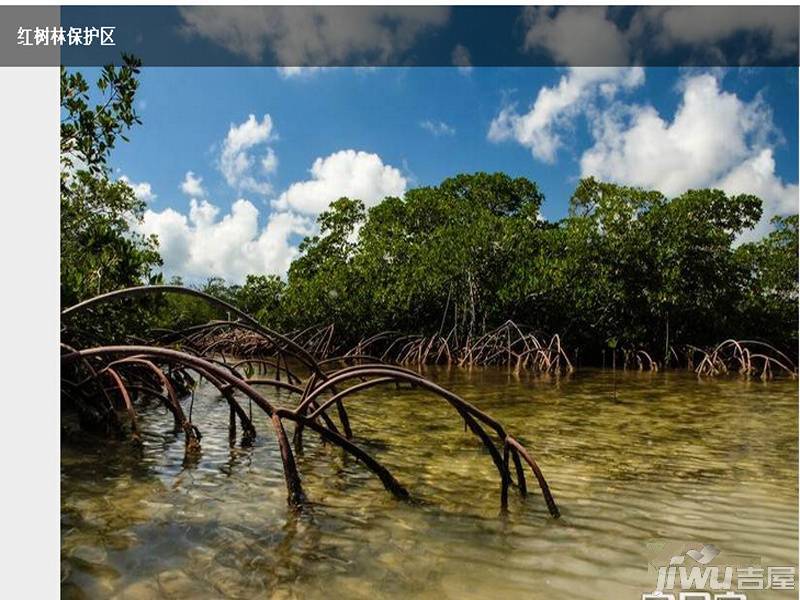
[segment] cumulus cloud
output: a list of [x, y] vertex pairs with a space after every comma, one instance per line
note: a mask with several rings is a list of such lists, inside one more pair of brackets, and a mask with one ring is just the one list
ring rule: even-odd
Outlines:
[[220, 208], [206, 200], [191, 199], [188, 217], [171, 208], [160, 211], [146, 210], [142, 224], [137, 227], [141, 233], [158, 235], [160, 251], [167, 275], [180, 275], [190, 280], [218, 276], [233, 282], [241, 282], [248, 273], [284, 274], [298, 251], [292, 240], [293, 236], [304, 236], [313, 232], [313, 224], [308, 218], [285, 212], [277, 212], [269, 215], [265, 226], [259, 230], [259, 211], [252, 203], [244, 199], [235, 200], [228, 214], [220, 216]]
[[[344, 150], [316, 160], [310, 169], [311, 179], [293, 184], [273, 202], [273, 211], [266, 216], [266, 223], [261, 227], [259, 211], [253, 203], [243, 198], [236, 200], [226, 214], [206, 197], [201, 178], [188, 171], [180, 188], [190, 197], [188, 215], [169, 207], [162, 211], [146, 210], [142, 223], [133, 226], [144, 235], [157, 235], [166, 275], [179, 275], [191, 281], [217, 276], [232, 282], [242, 282], [248, 273], [284, 274], [299, 251], [297, 245], [299, 238], [317, 233], [315, 216], [326, 209], [332, 201], [344, 196], [361, 199], [367, 206], [372, 206], [388, 195], [402, 195], [406, 188], [406, 180], [397, 169], [385, 164], [377, 154]], [[233, 150], [249, 149], [252, 140], [264, 140], [263, 128], [251, 124], [244, 129], [233, 127], [225, 143]], [[262, 162], [261, 168], [268, 171], [272, 168], [269, 152]]]
[[[226, 214], [209, 199], [202, 177], [188, 170], [179, 187], [190, 199], [188, 215], [170, 207], [160, 211], [146, 209], [142, 222], [133, 224], [133, 228], [146, 235], [157, 235], [166, 275], [179, 275], [191, 281], [217, 276], [232, 282], [240, 282], [250, 273], [284, 274], [298, 252], [299, 238], [316, 233], [318, 229], [314, 217], [343, 195], [361, 199], [369, 207], [389, 195], [402, 195], [406, 188], [406, 180], [398, 169], [384, 163], [378, 155], [361, 151], [343, 150], [325, 157], [316, 158], [310, 170], [310, 180], [294, 183], [272, 202], [272, 211], [262, 219], [254, 203], [239, 196]], [[248, 191], [264, 194], [271, 193], [271, 186], [266, 178], [278, 168], [278, 157], [269, 144], [275, 137], [272, 119], [267, 113], [259, 120], [252, 114], [240, 124], [231, 124], [221, 145], [218, 166], [227, 183], [237, 192]], [[141, 197], [155, 198], [148, 184], [136, 184], [123, 177]]]
[[[766, 46], [766, 52], [752, 53], [753, 57], [761, 54], [773, 59], [796, 56], [798, 51], [798, 37], [797, 8], [792, 6], [773, 6], [769, 7], [753, 6], [724, 7], [706, 6], [651, 6], [641, 8], [632, 21], [630, 29], [633, 35], [647, 35], [651, 43], [664, 50], [668, 50], [677, 46], [688, 46], [700, 50], [704, 48], [721, 53], [715, 46], [737, 34], [748, 34], [762, 38]], [[740, 57], [747, 63], [747, 53]]]
[[157, 196], [153, 192], [151, 184], [148, 182], [132, 182], [127, 176], [123, 175], [118, 179], [128, 184], [132, 189], [136, 198], [144, 202], [152, 202]]
[[339, 151], [323, 158], [317, 158], [311, 167], [309, 180], [294, 183], [273, 202], [273, 207], [279, 210], [291, 210], [308, 215], [315, 215], [325, 211], [331, 202], [343, 196], [359, 199], [367, 206], [373, 206], [388, 196], [400, 196], [406, 191], [407, 180], [398, 169], [383, 163], [381, 157], [376, 154], [349, 149]]
[[[776, 60], [796, 57], [798, 52], [797, 8], [790, 6], [757, 7], [691, 6], [660, 6], [636, 7], [631, 18], [619, 19], [619, 9], [598, 6], [528, 7], [522, 13], [526, 30], [523, 51], [546, 50], [559, 65], [618, 65], [641, 64], [669, 56], [676, 51], [684, 57], [681, 62], [692, 61], [696, 64], [757, 64], [765, 59]], [[722, 46], [736, 38], [737, 44]]]
[[192, 171], [188, 171], [185, 175], [184, 179], [180, 186], [181, 191], [188, 196], [194, 198], [200, 198], [205, 196], [206, 194], [205, 190], [202, 185], [203, 177], [196, 176]]
[[443, 136], [453, 136], [456, 132], [455, 128], [451, 127], [447, 123], [440, 121], [428, 120], [420, 121], [420, 127], [421, 127], [436, 137]]
[[800, 191], [797, 184], [785, 183], [775, 172], [775, 163], [772, 149], [764, 148], [735, 167], [714, 185], [730, 194], [745, 193], [756, 195], [762, 199], [764, 212], [761, 220], [753, 229], [743, 233], [739, 241], [753, 241], [761, 238], [771, 230], [770, 220], [777, 215], [783, 216], [797, 213], [800, 200]]
[[564, 74], [556, 86], [541, 88], [534, 103], [526, 113], [519, 113], [512, 104], [502, 108], [489, 127], [488, 139], [494, 142], [513, 140], [530, 149], [535, 158], [550, 163], [554, 162], [558, 149], [562, 146], [561, 132], [576, 116], [587, 109], [598, 95], [608, 99], [613, 98], [620, 89], [633, 89], [644, 82], [644, 71], [640, 68], [594, 67], [572, 67]]
[[[270, 183], [264, 179], [259, 177], [255, 169], [256, 159], [253, 154], [256, 148], [264, 145], [274, 139], [272, 119], [269, 114], [265, 114], [260, 121], [251, 113], [246, 120], [238, 125], [232, 123], [223, 144], [219, 162], [219, 168], [228, 184], [239, 191], [248, 191], [263, 194], [268, 194], [273, 190]], [[274, 171], [277, 166], [277, 159], [272, 148], [267, 147], [263, 156], [260, 161], [264, 171], [268, 174]]]
[[647, 187], [654, 187], [669, 195], [678, 194], [701, 182], [714, 181], [753, 153], [750, 140], [763, 142], [771, 127], [771, 116], [766, 106], [759, 100], [749, 103], [744, 102], [735, 95], [721, 90], [717, 79], [708, 73], [688, 78], [683, 82], [682, 100], [671, 122], [666, 120], [650, 105], [621, 105], [598, 116], [594, 123], [595, 145], [585, 152], [581, 160], [582, 171], [605, 179], [612, 178]]
[[313, 6], [248, 6], [244, 7], [218, 6], [185, 6], [178, 9], [184, 23], [183, 30], [189, 34], [205, 38], [254, 63], [260, 63], [267, 48], [274, 54], [280, 65], [367, 64], [371, 61], [386, 62], [408, 50], [423, 32], [444, 25], [450, 16], [448, 7], [378, 6], [339, 7]]
[[678, 87], [681, 99], [673, 118], [663, 116], [650, 104], [627, 103], [620, 99], [619, 91], [643, 84], [644, 72], [638, 68], [570, 68], [556, 86], [542, 88], [530, 110], [520, 115], [513, 106], [504, 107], [490, 125], [488, 136], [492, 141], [513, 140], [530, 149], [535, 158], [547, 162], [554, 161], [564, 133], [573, 127], [578, 117], [587, 116], [592, 143], [580, 156], [581, 175], [624, 184], [658, 190], [669, 196], [677, 196], [692, 188], [719, 188], [730, 194], [748, 193], [759, 196], [763, 202], [763, 217], [759, 224], [741, 239], [754, 239], [766, 233], [772, 216], [796, 213], [798, 209], [798, 186], [782, 180], [775, 172], [774, 148], [780, 137], [774, 126], [771, 111], [759, 96], [748, 102], [722, 88], [720, 79], [712, 73], [694, 73], [683, 78]]
[[[145, 235], [157, 235], [165, 272], [194, 280], [217, 276], [233, 282], [241, 282], [248, 273], [267, 273], [284, 274], [297, 252], [296, 238], [314, 232], [314, 223], [306, 217], [284, 211], [268, 214], [263, 228], [259, 223], [259, 211], [253, 203], [243, 198], [236, 199], [226, 214], [207, 198], [208, 194], [203, 185], [203, 178], [188, 170], [179, 187], [190, 199], [188, 215], [169, 207], [162, 211], [146, 210], [142, 223], [134, 226]], [[275, 139], [273, 121], [267, 113], [259, 120], [252, 114], [240, 124], [232, 123], [221, 146], [218, 166], [225, 180], [236, 192], [247, 191], [263, 194], [271, 193], [271, 185], [264, 177], [274, 173], [278, 165], [277, 155], [267, 144]]]
[[540, 48], [546, 49], [557, 63], [568, 65], [627, 65], [629, 61], [629, 40], [613, 21], [607, 18], [606, 8], [599, 6], [570, 6], [561, 8], [553, 7], [527, 7], [523, 13], [523, 20], [528, 28], [525, 35], [523, 49], [528, 51]]
[[593, 145], [583, 153], [580, 163], [583, 176], [591, 175], [605, 180], [659, 190], [669, 196], [678, 195], [692, 188], [717, 187], [731, 194], [746, 193], [755, 194], [764, 201], [764, 217], [749, 237], [758, 237], [768, 230], [771, 216], [797, 212], [798, 186], [784, 182], [776, 173], [772, 146], [776, 136], [770, 110], [760, 98], [747, 102], [721, 88], [719, 80], [709, 73], [685, 77], [681, 87], [682, 99], [672, 120], [664, 117], [652, 106], [618, 103], [611, 109], [595, 115], [592, 125]]

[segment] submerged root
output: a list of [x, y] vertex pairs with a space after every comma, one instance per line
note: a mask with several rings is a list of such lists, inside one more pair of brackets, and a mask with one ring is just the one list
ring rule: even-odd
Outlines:
[[[195, 296], [238, 316], [238, 321], [217, 321], [179, 331], [162, 331], [147, 344], [101, 346], [82, 349], [64, 346], [62, 352], [63, 395], [79, 405], [106, 407], [110, 422], [117, 416], [112, 398], [116, 395], [127, 414], [135, 440], [141, 438], [134, 404], [138, 394], [159, 399], [172, 413], [176, 429], [186, 435], [187, 457], [199, 451], [201, 434], [181, 407], [180, 398], [193, 394], [197, 379], [203, 379], [210, 383], [229, 404], [228, 433], [233, 444], [239, 420], [246, 441], [256, 437], [252, 414], [242, 408], [241, 400], [268, 416], [279, 444], [289, 505], [301, 509], [306, 500], [293, 450], [283, 425], [286, 420], [294, 424], [294, 450], [302, 450], [304, 428], [354, 457], [380, 479], [386, 489], [398, 499], [406, 500], [412, 495], [384, 465], [352, 441], [353, 433], [345, 404], [364, 397], [354, 394], [379, 385], [411, 385], [447, 402], [488, 453], [500, 478], [501, 510], [507, 510], [513, 468], [520, 496], [528, 496], [523, 464], [530, 466], [551, 515], [556, 519], [561, 515], [544, 477], [529, 452], [494, 419], [450, 391], [395, 363], [420, 365], [430, 361], [465, 364], [501, 364], [550, 372], [573, 368], [556, 335], [544, 346], [533, 334], [525, 334], [512, 322], [467, 344], [466, 350], [454, 351], [451, 335], [426, 338], [398, 336], [389, 332], [367, 339], [342, 356], [336, 356], [332, 327], [316, 328], [285, 336], [263, 327], [255, 319], [226, 303], [201, 292], [177, 286], [154, 286], [124, 290], [100, 296], [62, 312], [68, 334], [70, 316], [111, 300], [160, 293], [173, 293]], [[276, 407], [258, 389], [264, 387], [298, 396], [294, 408]], [[290, 364], [299, 364], [309, 373], [304, 379]], [[370, 356], [380, 343], [385, 347], [379, 357]], [[229, 363], [225, 354], [241, 357], [238, 361]], [[328, 412], [334, 407], [339, 426]]]

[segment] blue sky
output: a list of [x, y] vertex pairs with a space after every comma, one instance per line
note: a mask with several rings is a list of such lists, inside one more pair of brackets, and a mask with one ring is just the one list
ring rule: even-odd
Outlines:
[[[549, 220], [563, 217], [578, 177], [589, 174], [623, 183], [659, 189], [672, 196], [690, 187], [718, 186], [732, 193], [756, 193], [765, 200], [767, 216], [797, 211], [798, 153], [798, 70], [790, 68], [730, 69], [625, 68], [589, 69], [539, 68], [345, 68], [293, 71], [255, 67], [251, 68], [144, 68], [136, 104], [143, 122], [115, 152], [111, 161], [117, 175], [126, 177], [149, 205], [144, 231], [160, 235], [167, 274], [180, 274], [190, 280], [216, 275], [239, 281], [249, 271], [284, 272], [302, 236], [313, 231], [315, 216], [328, 201], [344, 194], [363, 193], [368, 204], [377, 203], [384, 192], [398, 193], [419, 185], [433, 185], [459, 172], [498, 171], [535, 180], [547, 197], [541, 213]], [[200, 185], [181, 187], [189, 171]], [[766, 222], [749, 235], [755, 238], [767, 230]]]

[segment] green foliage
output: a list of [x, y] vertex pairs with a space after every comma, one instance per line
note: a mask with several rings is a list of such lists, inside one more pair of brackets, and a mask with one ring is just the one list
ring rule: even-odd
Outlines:
[[521, 239], [520, 262], [514, 268], [515, 303], [526, 311], [544, 313], [542, 328], [560, 332], [566, 339], [587, 348], [600, 348], [600, 340], [615, 339], [623, 346], [648, 348], [664, 359], [668, 343], [710, 344], [741, 331], [741, 313], [731, 309], [742, 305], [741, 284], [743, 275], [733, 247], [735, 236], [756, 223], [761, 215], [760, 200], [752, 196], [727, 196], [719, 190], [692, 190], [670, 201], [658, 192], [605, 183], [589, 178], [580, 181], [571, 200], [569, 216], [537, 243], [531, 238]]
[[359, 200], [341, 198], [319, 217], [320, 234], [303, 240], [300, 256], [291, 264], [286, 285], [274, 280], [268, 290], [247, 296], [248, 309], [289, 330], [333, 322], [340, 338], [352, 342], [364, 335], [386, 330], [428, 334], [454, 331], [460, 337], [479, 334], [509, 318], [540, 331], [560, 333], [571, 345], [598, 354], [612, 340], [621, 347], [642, 347], [663, 360], [669, 344], [711, 344], [727, 337], [761, 337], [788, 346], [797, 337], [797, 217], [776, 220], [777, 230], [759, 243], [736, 246], [735, 238], [760, 220], [761, 200], [749, 195], [728, 196], [719, 190], [692, 190], [670, 200], [658, 192], [581, 179], [571, 200], [568, 217], [554, 224], [538, 218], [543, 197], [534, 182], [501, 174], [480, 173], [449, 178], [438, 186], [410, 189], [403, 198], [388, 198], [367, 212]]
[[[285, 281], [273, 275], [251, 274], [242, 285], [232, 285], [213, 277], [200, 288], [243, 309], [269, 326], [286, 331], [334, 323], [339, 341], [347, 343], [383, 330], [446, 335], [452, 331], [458, 340], [485, 332], [509, 318], [542, 332], [561, 334], [570, 346], [592, 354], [611, 346], [646, 348], [663, 360], [670, 344], [707, 345], [728, 337], [760, 337], [793, 349], [797, 343], [798, 217], [776, 218], [775, 231], [761, 241], [736, 246], [737, 237], [761, 219], [761, 200], [749, 195], [729, 196], [719, 190], [692, 190], [670, 200], [661, 193], [586, 179], [580, 181], [570, 201], [568, 217], [549, 223], [538, 216], [544, 197], [534, 182], [500, 173], [459, 174], [436, 185], [409, 190], [402, 198], [390, 197], [368, 210], [359, 199], [340, 198], [318, 217], [319, 234], [305, 239]], [[122, 67], [106, 67], [95, 85], [101, 102], [91, 105], [89, 86], [81, 74], [62, 70], [61, 281], [62, 304], [69, 305], [107, 290], [160, 281], [157, 240], [136, 234], [132, 225], [141, 220], [145, 207], [125, 182], [112, 180], [107, 161], [113, 147], [139, 119], [133, 107], [140, 63], [127, 56]], [[160, 323], [178, 327], [226, 317], [192, 298], [176, 297], [161, 302], [127, 307], [127, 318], [141, 327]], [[100, 321], [83, 325], [98, 340]]]
[[787, 217], [775, 217], [772, 221], [775, 228], [768, 236], [757, 242], [743, 245], [737, 249], [737, 258], [745, 275], [743, 286], [742, 319], [747, 337], [754, 338], [786, 340], [786, 345], [797, 348], [798, 336], [798, 214]]
[[274, 326], [279, 325], [281, 320], [280, 309], [286, 283], [276, 275], [248, 275], [244, 285], [239, 288], [234, 299], [234, 304], [241, 309], [255, 317], [262, 322]]
[[61, 300], [63, 306], [68, 306], [94, 295], [127, 286], [160, 281], [157, 270], [161, 263], [155, 237], [146, 238], [132, 230], [131, 224], [141, 220], [145, 207], [125, 182], [112, 180], [107, 160], [118, 139], [126, 140], [125, 134], [130, 127], [140, 122], [135, 112], [133, 102], [138, 83], [139, 61], [125, 55], [122, 67], [106, 66], [95, 84], [100, 102], [92, 106], [90, 99], [90, 87], [81, 73], [61, 69]]
[[365, 214], [361, 202], [341, 198], [319, 217], [321, 235], [305, 240], [301, 247], [302, 255], [291, 265], [285, 297], [288, 319], [302, 326], [333, 321], [339, 330], [358, 336], [361, 332], [388, 329], [431, 332], [456, 326], [463, 333], [474, 332], [500, 316], [496, 299], [504, 264], [508, 261], [506, 240], [521, 223], [537, 228], [536, 216], [543, 197], [535, 184], [525, 179], [511, 179], [506, 174], [461, 175], [444, 181], [440, 186], [412, 189], [402, 198], [388, 198]]
[[283, 297], [284, 319], [289, 329], [301, 328], [323, 322], [334, 321], [345, 327], [352, 327], [357, 323], [358, 315], [346, 311], [357, 305], [362, 311], [366, 306], [359, 274], [350, 267], [350, 262], [356, 246], [357, 228], [362, 224], [365, 212], [362, 201], [341, 198], [331, 204], [329, 210], [321, 214], [318, 219], [321, 234], [305, 239], [300, 246], [301, 255], [295, 259], [289, 269], [286, 293]]
[[123, 54], [123, 66], [117, 67], [112, 65], [104, 67], [96, 85], [103, 101], [90, 107], [90, 87], [81, 73], [68, 71], [62, 66], [61, 73], [61, 101], [62, 117], [60, 142], [62, 167], [74, 167], [77, 159], [84, 169], [97, 176], [105, 176], [108, 155], [115, 145], [117, 136], [127, 141], [124, 132], [141, 122], [135, 112], [133, 102], [138, 83], [137, 76], [142, 62]]

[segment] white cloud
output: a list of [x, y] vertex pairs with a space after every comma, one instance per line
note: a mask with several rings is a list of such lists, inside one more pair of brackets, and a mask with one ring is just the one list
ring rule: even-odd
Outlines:
[[350, 67], [326, 66], [283, 66], [281, 67], [276, 67], [277, 72], [281, 78], [289, 80], [297, 80], [304, 81], [311, 80], [315, 76], [322, 73], [330, 73], [339, 70], [345, 69], [349, 72], [353, 72], [360, 75], [372, 73], [377, 71], [379, 67], [371, 66], [354, 66]]
[[[251, 113], [247, 120], [240, 124], [231, 124], [220, 155], [219, 167], [227, 183], [236, 190], [267, 194], [273, 190], [269, 182], [258, 177], [254, 170], [256, 160], [252, 154], [252, 150], [257, 146], [261, 146], [274, 139], [272, 118], [266, 113], [260, 121]], [[272, 148], [266, 148], [266, 152], [261, 161], [262, 166], [267, 173], [272, 173], [277, 166], [277, 159]]]
[[523, 19], [528, 27], [522, 49], [530, 51], [539, 48], [546, 49], [558, 64], [573, 65], [628, 65], [629, 43], [624, 32], [620, 31], [614, 22], [606, 18], [606, 8], [599, 6], [567, 7], [529, 7], [524, 10]]
[[753, 6], [722, 7], [718, 6], [650, 6], [641, 8], [634, 18], [630, 28], [632, 33], [647, 35], [650, 42], [665, 50], [678, 46], [690, 46], [702, 50], [720, 51], [712, 46], [739, 34], [760, 34], [766, 41], [766, 49], [753, 54], [777, 59], [789, 56], [796, 56], [798, 51], [798, 27], [796, 6], [773, 6], [769, 7]]
[[183, 181], [180, 185], [181, 191], [188, 196], [194, 198], [203, 198], [206, 194], [205, 190], [202, 185], [203, 178], [195, 175], [192, 171], [187, 171]]
[[448, 7], [380, 6], [337, 7], [315, 6], [248, 6], [244, 7], [220, 6], [185, 6], [178, 9], [184, 23], [184, 32], [206, 38], [254, 63], [260, 63], [266, 50], [271, 49], [281, 65], [366, 64], [371, 60], [386, 62], [409, 49], [421, 33], [445, 24], [450, 16]]
[[397, 168], [384, 164], [380, 156], [376, 154], [352, 150], [342, 150], [323, 158], [317, 158], [310, 169], [311, 179], [294, 183], [273, 202], [273, 207], [282, 210], [292, 210], [309, 215], [315, 215], [325, 211], [331, 202], [343, 196], [362, 200], [367, 207], [375, 205], [387, 196], [399, 196], [405, 192], [407, 183], [406, 179]]
[[800, 200], [800, 191], [797, 184], [784, 183], [775, 173], [775, 163], [772, 149], [765, 149], [747, 159], [724, 176], [714, 185], [730, 194], [746, 193], [755, 195], [761, 198], [763, 202], [763, 216], [759, 223], [751, 230], [743, 233], [739, 241], [752, 241], [761, 238], [771, 230], [770, 220], [777, 215], [783, 216], [797, 213]]
[[457, 133], [455, 129], [444, 122], [440, 121], [425, 120], [419, 123], [421, 127], [436, 137], [443, 136], [451, 136]]
[[[232, 203], [229, 213], [222, 215], [219, 206], [190, 192], [202, 191], [202, 179], [189, 171], [181, 187], [191, 197], [188, 215], [171, 208], [162, 211], [146, 210], [142, 224], [133, 224], [137, 230], [146, 235], [155, 234], [159, 239], [159, 248], [167, 276], [179, 275], [191, 281], [217, 276], [232, 282], [242, 282], [248, 273], [271, 273], [283, 275], [299, 252], [295, 237], [315, 234], [318, 230], [313, 217], [326, 209], [331, 202], [343, 196], [361, 199], [368, 207], [376, 204], [386, 196], [404, 194], [407, 182], [398, 169], [385, 164], [377, 154], [344, 150], [316, 160], [310, 171], [312, 179], [292, 184], [273, 204], [273, 211], [268, 215], [264, 227], [259, 227], [259, 211], [253, 203], [241, 198]], [[251, 147], [253, 141], [265, 138], [252, 125], [229, 136], [226, 142], [234, 151]], [[261, 167], [271, 169], [268, 152]]]
[[[523, 11], [523, 21], [527, 28], [523, 49], [527, 51], [546, 50], [557, 63], [568, 65], [617, 65], [640, 64], [647, 58], [667, 57], [673, 51], [688, 52], [688, 56], [695, 64], [742, 64], [757, 63], [766, 58], [777, 60], [798, 56], [797, 11], [793, 6], [657, 6], [637, 7], [627, 22], [611, 17], [620, 13], [617, 9], [599, 6], [568, 7], [529, 7]], [[722, 48], [721, 44], [738, 36], [743, 36], [734, 47]]]
[[675, 195], [703, 183], [714, 181], [752, 154], [751, 139], [757, 137], [762, 140], [769, 132], [771, 121], [770, 113], [759, 100], [746, 104], [734, 94], [722, 91], [716, 78], [707, 74], [687, 78], [683, 84], [683, 97], [672, 122], [666, 120], [650, 105], [618, 105], [615, 110], [598, 115], [594, 123], [595, 145], [585, 152], [581, 160], [582, 172], [606, 179], [620, 180], [637, 185], [656, 188], [668, 195]]
[[313, 67], [291, 66], [277, 67], [278, 74], [285, 79], [307, 79], [320, 72], [325, 68], [321, 67]]
[[759, 98], [749, 102], [721, 89], [719, 81], [709, 73], [686, 77], [681, 86], [682, 100], [672, 120], [663, 117], [651, 105], [626, 105], [618, 102], [612, 109], [595, 115], [591, 126], [595, 144], [584, 152], [580, 160], [582, 176], [591, 175], [605, 180], [659, 190], [669, 196], [675, 196], [693, 188], [717, 187], [730, 194], [751, 193], [760, 196], [764, 203], [764, 216], [751, 237], [765, 233], [771, 216], [797, 212], [798, 185], [785, 183], [776, 175], [773, 151], [769, 145], [775, 136], [771, 113]]
[[119, 179], [129, 185], [132, 189], [136, 198], [144, 202], [151, 202], [157, 197], [155, 193], [153, 193], [151, 184], [148, 182], [140, 182], [138, 183], [131, 181], [127, 176], [123, 175]]
[[225, 142], [225, 151], [233, 153], [237, 153], [248, 149], [255, 145], [265, 142], [270, 139], [272, 128], [272, 121], [270, 115], [265, 114], [260, 122], [256, 119], [254, 115], [250, 114], [245, 122], [238, 125], [231, 124]]
[[490, 124], [488, 139], [495, 142], [513, 140], [530, 149], [535, 158], [550, 163], [554, 162], [558, 150], [562, 143], [560, 130], [569, 125], [573, 118], [590, 107], [593, 100], [599, 95], [607, 99], [613, 98], [620, 89], [630, 89], [643, 84], [645, 72], [640, 68], [594, 67], [573, 67], [565, 73], [555, 87], [541, 87], [535, 101], [527, 113], [520, 114], [513, 105], [504, 107]]
[[602, 180], [659, 190], [668, 196], [677, 196], [692, 188], [719, 188], [730, 194], [750, 193], [759, 196], [763, 202], [763, 217], [754, 230], [743, 235], [741, 239], [755, 239], [769, 230], [769, 221], [773, 216], [796, 213], [798, 209], [798, 185], [783, 181], [775, 172], [774, 147], [777, 136], [771, 112], [758, 95], [753, 101], [744, 101], [735, 94], [723, 90], [717, 77], [708, 73], [688, 75], [680, 82], [681, 101], [672, 119], [663, 116], [650, 104], [624, 103], [617, 98], [619, 90], [638, 86], [644, 81], [644, 71], [634, 68], [570, 68], [557, 86], [541, 88], [531, 110], [524, 114], [517, 113], [513, 106], [503, 108], [491, 124], [488, 135], [492, 141], [513, 140], [530, 149], [536, 159], [553, 162], [562, 143], [563, 132], [574, 126], [575, 119], [585, 114], [588, 118], [593, 143], [580, 157], [581, 176], [594, 176]]
[[180, 275], [190, 280], [197, 280], [213, 276], [222, 277], [231, 282], [241, 282], [248, 273], [265, 273], [284, 274], [298, 251], [290, 239], [296, 235], [306, 236], [314, 231], [312, 222], [304, 217], [286, 212], [276, 212], [269, 215], [265, 226], [259, 230], [258, 220], [259, 210], [250, 202], [241, 198], [234, 202], [229, 213], [220, 218], [220, 209], [206, 200], [191, 199], [188, 217], [170, 208], [160, 212], [146, 210], [143, 222], [137, 229], [144, 234], [156, 234], [159, 239], [159, 250], [164, 261], [165, 272], [169, 275]]
[[261, 160], [261, 164], [262, 168], [265, 173], [270, 174], [274, 173], [277, 169], [278, 165], [278, 159], [276, 154], [272, 148], [268, 148], [267, 153]]

